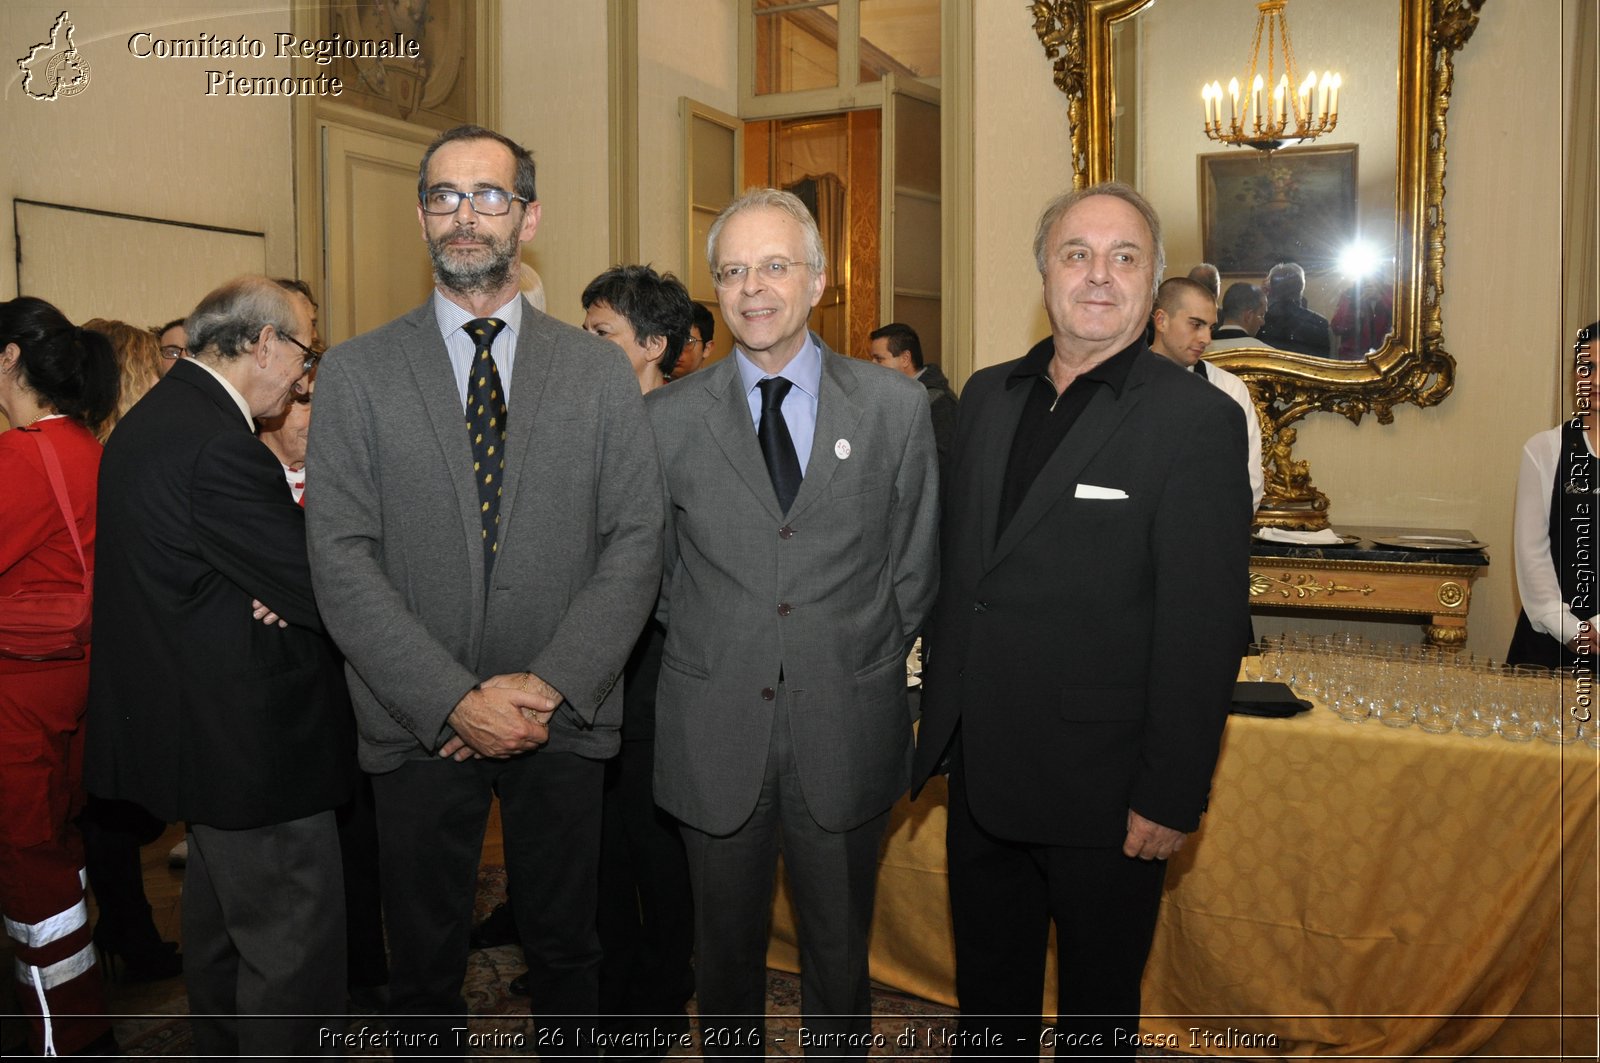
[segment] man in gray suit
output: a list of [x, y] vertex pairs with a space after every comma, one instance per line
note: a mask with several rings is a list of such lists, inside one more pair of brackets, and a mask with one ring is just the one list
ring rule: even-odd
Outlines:
[[574, 1051], [579, 1027], [561, 1019], [594, 1014], [599, 958], [595, 916], [603, 759], [616, 753], [623, 698], [618, 677], [656, 595], [660, 575], [661, 493], [652, 440], [633, 373], [617, 347], [538, 313], [518, 292], [517, 255], [540, 221], [532, 159], [524, 148], [495, 132], [471, 126], [446, 131], [426, 151], [420, 169], [418, 218], [433, 261], [437, 290], [424, 306], [328, 352], [309, 449], [308, 527], [314, 580], [329, 629], [345, 653], [364, 769], [372, 775], [379, 820], [385, 912], [392, 958], [391, 1005], [430, 1046], [462, 1054], [449, 1027], [459, 1025], [477, 866], [492, 790], [501, 800], [511, 896], [529, 965], [541, 1055]]
[[695, 898], [697, 992], [706, 1054], [762, 1054], [765, 955], [776, 860], [781, 848], [799, 923], [804, 1023], [826, 1055], [865, 1055], [869, 999], [866, 953], [881, 839], [891, 804], [906, 790], [912, 744], [904, 659], [931, 603], [936, 583], [937, 460], [924, 389], [897, 373], [832, 353], [806, 326], [827, 279], [821, 237], [804, 205], [789, 193], [763, 188], [747, 193], [724, 210], [710, 230], [707, 253], [736, 354], [646, 398], [669, 495], [662, 609], [667, 630], [657, 702], [655, 789], [657, 804], [683, 822]]

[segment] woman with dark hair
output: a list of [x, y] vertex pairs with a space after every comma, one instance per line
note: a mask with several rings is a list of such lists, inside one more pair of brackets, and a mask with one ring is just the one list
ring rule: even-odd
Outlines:
[[591, 281], [580, 297], [586, 313], [582, 328], [623, 348], [645, 394], [665, 384], [673, 373], [693, 325], [693, 305], [683, 284], [671, 274], [660, 275], [647, 265], [614, 266]]
[[1600, 607], [1596, 603], [1596, 564], [1592, 535], [1582, 529], [1593, 528], [1597, 504], [1596, 455], [1600, 453], [1600, 419], [1595, 414], [1593, 342], [1599, 322], [1581, 330], [1574, 346], [1576, 381], [1576, 411], [1565, 423], [1530, 437], [1523, 450], [1514, 511], [1515, 566], [1522, 609], [1506, 659], [1508, 664], [1585, 667], [1591, 679], [1600, 656]]
[[102, 980], [90, 934], [82, 880], [83, 846], [73, 821], [85, 803], [81, 769], [88, 674], [87, 648], [66, 635], [60, 648], [19, 647], [11, 636], [28, 595], [86, 593], [93, 568], [97, 478], [102, 448], [92, 432], [113, 412], [119, 392], [118, 370], [111, 346], [104, 336], [74, 327], [56, 308], [37, 298], [23, 297], [0, 304], [0, 413], [12, 427], [0, 439], [0, 621], [0, 906], [14, 951], [19, 1011], [30, 1016], [30, 1048], [34, 1053], [70, 1055], [114, 1052]]

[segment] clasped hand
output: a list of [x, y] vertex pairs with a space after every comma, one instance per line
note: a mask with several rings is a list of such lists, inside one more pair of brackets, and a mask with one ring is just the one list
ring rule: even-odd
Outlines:
[[535, 749], [548, 741], [550, 717], [563, 698], [551, 685], [532, 673], [499, 674], [484, 681], [464, 696], [447, 719], [456, 734], [439, 749], [439, 755], [459, 761], [477, 757], [503, 758]]

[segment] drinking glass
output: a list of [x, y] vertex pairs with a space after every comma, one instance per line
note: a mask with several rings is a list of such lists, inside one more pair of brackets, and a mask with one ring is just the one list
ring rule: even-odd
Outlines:
[[1462, 685], [1461, 692], [1465, 699], [1461, 704], [1457, 721], [1457, 731], [1467, 737], [1484, 737], [1494, 733], [1497, 722], [1497, 713], [1502, 703], [1501, 675], [1497, 667], [1486, 667], [1479, 665], [1471, 668], [1471, 681]]

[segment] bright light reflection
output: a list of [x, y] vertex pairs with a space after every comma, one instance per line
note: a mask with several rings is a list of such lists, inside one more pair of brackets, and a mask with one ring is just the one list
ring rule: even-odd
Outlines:
[[1340, 273], [1351, 280], [1358, 280], [1371, 275], [1379, 268], [1381, 261], [1377, 251], [1368, 243], [1357, 241], [1347, 246], [1340, 256], [1338, 266]]

